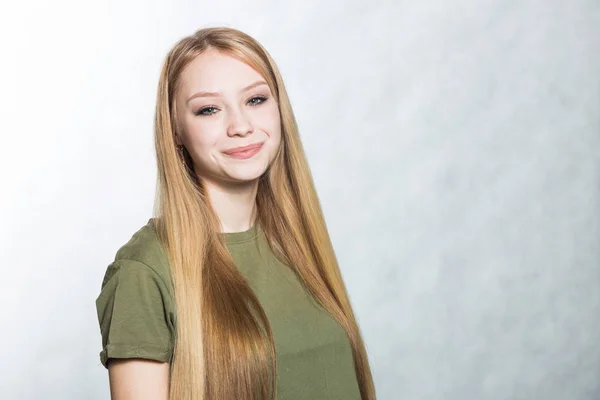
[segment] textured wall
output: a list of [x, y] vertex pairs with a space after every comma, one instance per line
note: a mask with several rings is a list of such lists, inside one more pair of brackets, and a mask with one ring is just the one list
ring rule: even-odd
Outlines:
[[522, 399], [581, 400], [600, 399], [600, 4], [597, 0], [545, 1], [456, 0], [390, 1], [256, 1], [82, 2], [64, 1], [3, 5], [0, 11], [0, 40], [6, 57], [0, 65], [3, 93], [0, 110], [3, 123], [0, 168], [5, 194], [1, 199], [0, 247], [3, 262], [0, 289], [3, 355], [0, 359], [0, 397], [8, 399], [109, 399], [107, 373], [99, 363], [100, 337], [93, 304], [105, 269], [117, 249], [151, 214], [155, 174], [151, 130], [157, 78], [163, 55], [176, 40], [202, 26], [224, 24], [242, 29], [258, 38], [274, 56], [284, 75], [347, 285], [369, 350], [379, 399]]

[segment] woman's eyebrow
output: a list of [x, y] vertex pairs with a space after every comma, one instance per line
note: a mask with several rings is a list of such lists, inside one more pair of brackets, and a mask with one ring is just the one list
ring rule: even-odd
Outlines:
[[[190, 102], [192, 99], [200, 97], [218, 97], [222, 95], [218, 92], [210, 92], [203, 91], [193, 94], [186, 102], [186, 104]], [[245, 92], [250, 90], [258, 86], [263, 85], [267, 85], [267, 84], [264, 80], [261, 80], [254, 82], [251, 84], [242, 89], [241, 92]]]

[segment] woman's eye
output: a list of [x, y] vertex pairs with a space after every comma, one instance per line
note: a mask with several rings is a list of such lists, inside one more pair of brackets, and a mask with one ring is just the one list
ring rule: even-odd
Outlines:
[[[217, 109], [216, 107], [205, 107], [196, 112], [196, 115], [211, 115], [215, 113]], [[216, 110], [214, 111], [209, 111], [211, 110]]]
[[251, 105], [255, 106], [260, 104], [267, 100], [268, 99], [264, 96], [257, 96], [250, 99], [249, 102]]
[[[213, 106], [209, 106], [202, 108], [195, 113], [195, 115], [200, 116], [200, 115], [205, 116], [211, 115], [215, 114], [218, 110], [218, 108]], [[261, 96], [256, 96], [252, 98], [247, 102], [252, 106], [256, 106], [261, 104], [266, 101], [269, 97]]]

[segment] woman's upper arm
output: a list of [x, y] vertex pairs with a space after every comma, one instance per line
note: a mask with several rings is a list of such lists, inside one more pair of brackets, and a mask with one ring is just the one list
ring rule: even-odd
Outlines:
[[118, 260], [111, 264], [107, 271], [101, 292], [96, 301], [97, 312], [102, 339], [102, 350], [100, 354], [101, 363], [108, 369], [107, 363], [110, 358], [127, 359], [132, 358], [153, 360], [163, 362], [170, 362], [172, 354], [175, 328], [172, 322], [172, 317], [174, 313], [174, 304], [162, 279], [155, 271], [139, 261], [129, 260]]
[[174, 327], [171, 316], [174, 312], [174, 305], [164, 280], [151, 268], [139, 261], [122, 259], [114, 262], [108, 269], [103, 282], [101, 292], [96, 301], [103, 348], [100, 354], [101, 363], [109, 370], [110, 391], [113, 400], [168, 400], [169, 371], [173, 345]]
[[114, 358], [109, 360], [108, 366], [111, 400], [168, 400], [169, 396], [169, 363], [145, 359], [118, 359]]

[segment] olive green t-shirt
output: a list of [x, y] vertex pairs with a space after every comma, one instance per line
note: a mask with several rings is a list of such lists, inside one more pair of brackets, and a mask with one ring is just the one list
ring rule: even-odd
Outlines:
[[[269, 319], [274, 336], [278, 365], [277, 400], [360, 400], [360, 393], [355, 373], [351, 348], [344, 330], [313, 298], [300, 282], [291, 269], [276, 258], [269, 247], [261, 226], [257, 223], [247, 231], [222, 234], [238, 268], [256, 294]], [[142, 358], [170, 362], [174, 343], [176, 316], [172, 283], [167, 256], [159, 242], [151, 218], [117, 253], [114, 261], [107, 268], [96, 304], [102, 339], [101, 363], [106, 367], [108, 358]]]

